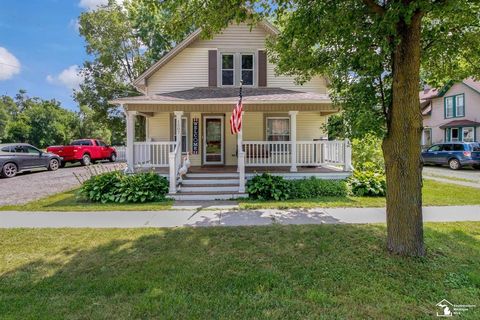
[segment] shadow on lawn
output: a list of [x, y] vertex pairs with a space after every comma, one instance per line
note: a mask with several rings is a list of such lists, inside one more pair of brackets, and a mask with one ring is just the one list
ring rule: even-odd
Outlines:
[[[37, 239], [45, 244], [45, 251], [34, 253], [44, 257], [23, 265], [0, 276], [0, 314], [14, 318], [100, 318], [130, 319], [135, 318], [209, 318], [275, 318], [279, 319], [292, 318], [430, 318], [436, 312], [435, 304], [443, 298], [450, 299], [459, 304], [479, 304], [480, 288], [480, 241], [458, 228], [445, 225], [427, 228], [429, 256], [423, 259], [410, 259], [388, 255], [384, 249], [385, 228], [381, 226], [349, 225], [249, 227], [128, 230], [48, 230]], [[61, 250], [54, 252], [48, 249], [51, 241], [61, 241], [66, 244]], [[451, 275], [457, 275], [461, 281], [447, 282]], [[38, 231], [24, 230], [24, 237], [28, 239], [29, 234]], [[471, 316], [478, 319], [480, 311], [478, 307]], [[471, 229], [478, 234], [479, 226]], [[103, 237], [115, 240], [104, 242]]]

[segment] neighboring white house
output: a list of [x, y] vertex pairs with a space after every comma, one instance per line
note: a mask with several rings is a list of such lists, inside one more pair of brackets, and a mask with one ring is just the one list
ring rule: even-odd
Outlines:
[[448, 85], [440, 89], [432, 89], [428, 88], [420, 93], [424, 128], [422, 138], [422, 145], [429, 145], [443, 142], [456, 141], [475, 142], [479, 141], [480, 117], [480, 82], [470, 78], [461, 82]]
[[[110, 102], [124, 107], [127, 115], [127, 160], [130, 170], [153, 168], [169, 177], [171, 194], [177, 193], [177, 198], [188, 199], [211, 199], [211, 193], [216, 194], [216, 198], [229, 198], [243, 196], [245, 179], [257, 173], [267, 171], [290, 178], [300, 178], [312, 176], [329, 179], [346, 178], [350, 172], [350, 147], [348, 141], [327, 141], [327, 135], [322, 128], [329, 115], [338, 112], [328, 96], [326, 78], [315, 77], [303, 85], [296, 84], [293, 77], [277, 76], [274, 70], [276, 66], [267, 60], [266, 38], [278, 34], [278, 30], [265, 20], [252, 27], [245, 23], [231, 25], [210, 39], [201, 39], [201, 29], [194, 32], [140, 76], [133, 84], [144, 95], [117, 99]], [[243, 81], [243, 99], [244, 111], [242, 132], [237, 135], [230, 134], [229, 121], [233, 109], [238, 100], [240, 81]], [[146, 141], [134, 141], [135, 120], [138, 115], [146, 117]], [[179, 171], [188, 153], [191, 166], [186, 177], [179, 177]], [[220, 185], [210, 186], [208, 179], [213, 179]]]

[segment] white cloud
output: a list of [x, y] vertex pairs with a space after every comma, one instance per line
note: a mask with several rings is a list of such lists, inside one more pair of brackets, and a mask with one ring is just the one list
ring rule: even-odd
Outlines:
[[79, 5], [81, 7], [88, 10], [94, 10], [100, 6], [108, 4], [108, 0], [80, 0]]
[[80, 68], [76, 65], [72, 65], [65, 69], [56, 76], [48, 75], [47, 74], [46, 81], [52, 84], [62, 85], [70, 89], [78, 89], [83, 80], [83, 75], [79, 74]]
[[[94, 10], [101, 6], [103, 6], [108, 4], [108, 0], [80, 0], [79, 5], [80, 7], [91, 11], [92, 10]], [[116, 0], [116, 3], [119, 4], [123, 4], [124, 1], [122, 0]]]
[[20, 73], [21, 67], [19, 60], [5, 48], [4, 47], [0, 47], [0, 81], [9, 79], [15, 75], [16, 74]]

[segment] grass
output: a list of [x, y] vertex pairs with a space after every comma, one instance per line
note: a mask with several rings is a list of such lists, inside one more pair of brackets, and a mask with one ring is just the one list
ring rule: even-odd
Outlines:
[[[0, 206], [0, 211], [111, 211], [154, 211], [171, 209], [174, 200], [167, 200], [163, 202], [159, 202], [138, 204], [107, 204], [95, 203], [79, 199], [77, 194], [78, 190], [75, 189], [21, 205], [14, 205]], [[263, 201], [243, 199], [239, 200], [240, 209], [283, 208], [348, 207], [385, 207], [385, 198], [381, 197], [324, 197], [309, 200]], [[479, 189], [434, 181], [432, 180], [424, 180], [423, 201], [423, 206], [480, 205], [480, 194]]]
[[472, 183], [477, 183], [477, 181], [479, 181], [474, 178], [470, 179], [452, 176], [448, 175], [432, 173], [429, 173], [424, 175], [426, 179], [427, 178], [429, 177], [440, 178], [455, 181], [467, 182]]
[[385, 225], [337, 225], [162, 229], [20, 229], [0, 230], [0, 312], [2, 319], [367, 319], [432, 319], [437, 311], [435, 305], [444, 298], [455, 304], [474, 304], [478, 306], [463, 314], [462, 319], [480, 319], [480, 223], [429, 224], [425, 228], [428, 256], [419, 260], [389, 255], [385, 249]]
[[[240, 201], [240, 207], [244, 209], [277, 208], [305, 208], [326, 207], [330, 208], [337, 207], [385, 207], [385, 198], [381, 197], [352, 197], [324, 197], [306, 200], [268, 201], [264, 201], [244, 199]], [[424, 179], [423, 195], [423, 206], [443, 206], [466, 205], [480, 205], [480, 191], [479, 189]]]
[[144, 211], [167, 210], [171, 208], [173, 201], [171, 200], [167, 200], [162, 202], [142, 203], [137, 204], [133, 203], [120, 204], [112, 203], [105, 204], [92, 202], [80, 199], [78, 196], [78, 189], [74, 189], [69, 191], [63, 192], [21, 205], [12, 205], [0, 206], [0, 211], [8, 211], [12, 210], [19, 211]]

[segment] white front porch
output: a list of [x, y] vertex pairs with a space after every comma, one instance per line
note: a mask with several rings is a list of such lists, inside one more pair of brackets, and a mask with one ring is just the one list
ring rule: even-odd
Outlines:
[[[182, 152], [182, 139], [184, 111], [173, 111], [174, 131], [174, 141], [134, 141], [135, 118], [139, 113], [135, 111], [127, 111], [127, 162], [129, 171], [154, 170], [167, 177], [170, 182], [170, 194], [176, 194], [181, 186], [186, 173], [217, 175], [222, 173], [234, 175], [238, 182], [235, 187], [241, 195], [245, 192], [245, 180], [257, 174], [266, 172], [292, 179], [306, 178], [312, 176], [325, 179], [342, 179], [348, 177], [351, 171], [351, 148], [349, 140], [335, 141], [328, 141], [324, 140], [314, 141], [297, 140], [297, 111], [288, 112], [290, 128], [289, 135], [289, 141], [244, 141], [242, 132], [236, 136], [233, 158], [237, 161], [235, 165], [205, 165], [189, 166], [186, 154]], [[225, 127], [221, 131], [226, 132]]]

